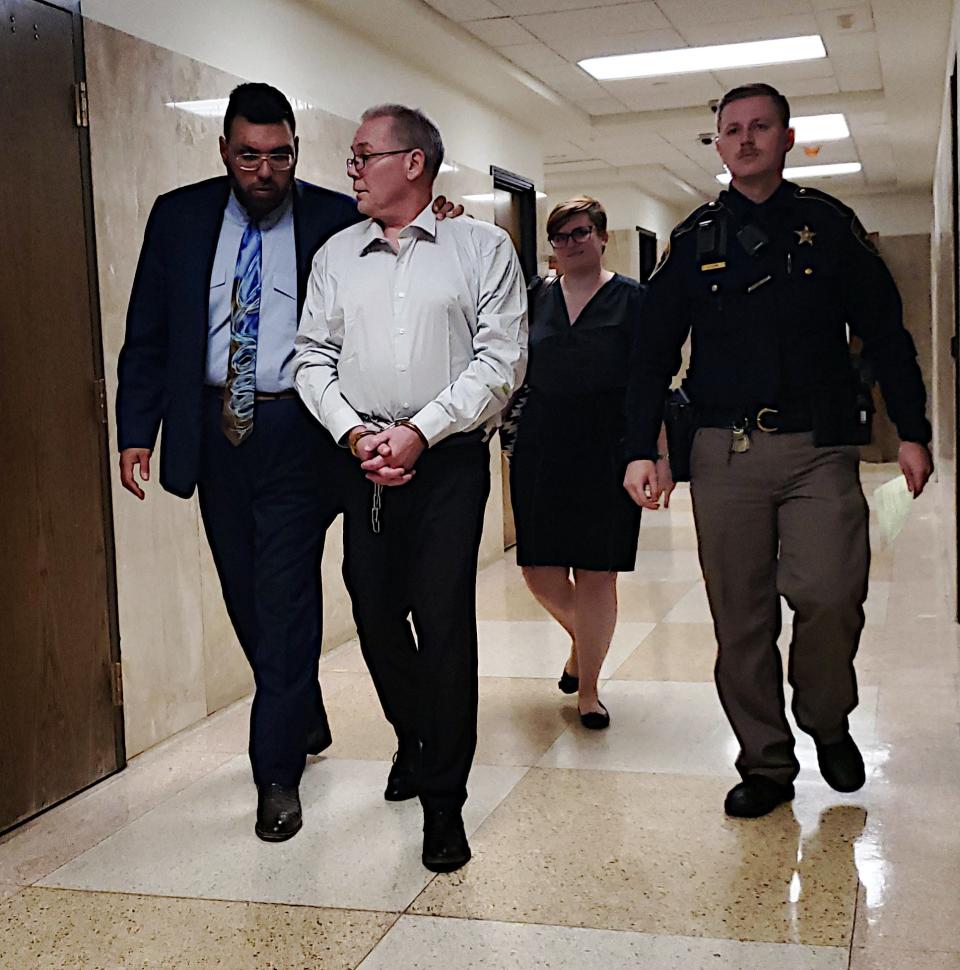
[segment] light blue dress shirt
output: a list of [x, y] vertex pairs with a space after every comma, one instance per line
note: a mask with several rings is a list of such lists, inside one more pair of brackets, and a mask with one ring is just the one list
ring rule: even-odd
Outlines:
[[[256, 368], [256, 386], [258, 391], [273, 393], [294, 388], [293, 366], [294, 344], [298, 326], [296, 252], [292, 200], [292, 194], [279, 209], [260, 220], [262, 244], [262, 284]], [[249, 220], [247, 212], [231, 191], [225, 211], [210, 279], [206, 383], [218, 386], [226, 384], [230, 338], [231, 297], [237, 257], [244, 232]]]

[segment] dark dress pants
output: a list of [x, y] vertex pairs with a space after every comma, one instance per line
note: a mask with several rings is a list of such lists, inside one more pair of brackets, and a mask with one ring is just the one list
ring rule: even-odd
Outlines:
[[421, 802], [433, 808], [459, 808], [467, 798], [466, 785], [476, 745], [477, 691], [476, 572], [485, 505], [490, 486], [488, 446], [482, 442], [454, 440], [427, 450], [417, 462], [415, 477], [405, 485], [383, 489], [379, 535], [371, 527], [372, 484], [367, 481], [353, 458], [347, 494], [344, 576], [351, 597], [362, 650], [386, 716], [404, 745], [422, 743]]
[[317, 675], [323, 625], [319, 569], [325, 531], [340, 507], [335, 444], [295, 397], [257, 402], [252, 435], [236, 447], [220, 431], [221, 396], [210, 392], [205, 397], [202, 475], [198, 487], [201, 514], [220, 579], [228, 614], [254, 674], [256, 688], [251, 714], [250, 757], [256, 784], [298, 785], [305, 765], [307, 733], [327, 724]]

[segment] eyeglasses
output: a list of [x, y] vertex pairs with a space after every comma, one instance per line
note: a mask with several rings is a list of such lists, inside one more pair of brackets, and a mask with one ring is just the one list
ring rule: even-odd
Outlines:
[[379, 157], [405, 153], [416, 150], [415, 148], [406, 148], [387, 151], [368, 153], [358, 155], [354, 155], [346, 159], [346, 165], [348, 172], [352, 167], [358, 174], [363, 171], [369, 159]]
[[592, 235], [594, 228], [594, 226], [578, 227], [568, 232], [557, 232], [547, 239], [553, 248], [564, 248], [570, 242], [578, 243], [582, 242]]
[[266, 160], [271, 170], [276, 172], [289, 170], [293, 167], [295, 160], [293, 153], [289, 152], [259, 153], [251, 152], [239, 152], [232, 155], [238, 166], [242, 171], [257, 171], [264, 160]]

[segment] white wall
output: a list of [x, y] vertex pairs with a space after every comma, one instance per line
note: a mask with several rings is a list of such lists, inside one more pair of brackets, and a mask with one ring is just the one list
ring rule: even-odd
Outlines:
[[133, 0], [83, 0], [84, 16], [239, 76], [259, 79], [308, 98], [326, 111], [355, 120], [366, 107], [386, 101], [406, 103], [422, 108], [440, 128], [451, 157], [482, 172], [492, 163], [524, 175], [539, 185], [543, 182], [541, 139], [527, 127], [478, 102], [443, 79], [405, 65], [403, 50], [385, 52], [303, 0]]
[[854, 209], [867, 230], [879, 232], [882, 236], [905, 235], [923, 235], [931, 233], [933, 222], [933, 199], [931, 193], [902, 193], [898, 194], [853, 195], [841, 200]]

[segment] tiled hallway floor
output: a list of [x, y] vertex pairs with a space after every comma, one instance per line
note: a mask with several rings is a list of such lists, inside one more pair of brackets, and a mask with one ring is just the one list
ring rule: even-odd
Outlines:
[[[575, 702], [555, 689], [568, 643], [532, 600], [509, 557], [483, 571], [479, 580], [481, 659], [479, 744], [465, 818], [475, 857], [460, 873], [434, 877], [420, 866], [419, 805], [385, 803], [381, 794], [394, 746], [355, 642], [326, 655], [320, 671], [336, 743], [324, 756], [310, 760], [302, 786], [305, 829], [287, 844], [266, 846], [253, 836], [255, 796], [245, 756], [248, 702], [241, 702], [132, 761], [128, 770], [21, 828], [0, 842], [0, 966], [5, 970], [142, 967], [313, 970], [587, 970], [647, 967], [657, 970], [941, 970], [960, 967], [960, 707], [960, 630], [949, 617], [945, 521], [950, 494], [941, 484], [918, 504], [892, 547], [875, 542], [872, 586], [860, 656], [861, 702], [851, 721], [868, 763], [868, 785], [853, 796], [837, 795], [819, 779], [813, 745], [803, 736], [798, 746], [803, 767], [795, 801], [758, 821], [731, 820], [721, 812], [736, 749], [711, 683], [714, 643], [698, 566], [689, 495], [680, 490], [670, 510], [644, 516], [637, 572], [620, 578], [621, 619], [606, 666], [603, 694], [614, 722], [607, 733], [585, 732], [577, 722]], [[868, 495], [896, 469], [873, 466], [863, 476]]]

